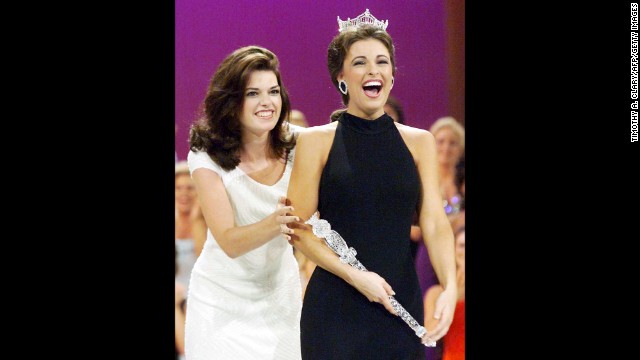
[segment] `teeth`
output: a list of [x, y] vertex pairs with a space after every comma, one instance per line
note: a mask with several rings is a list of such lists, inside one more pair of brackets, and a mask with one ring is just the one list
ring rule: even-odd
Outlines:
[[366, 82], [363, 86], [382, 86], [382, 83], [379, 81], [370, 81]]
[[255, 114], [259, 117], [268, 117], [272, 115], [272, 112], [270, 111], [261, 111]]

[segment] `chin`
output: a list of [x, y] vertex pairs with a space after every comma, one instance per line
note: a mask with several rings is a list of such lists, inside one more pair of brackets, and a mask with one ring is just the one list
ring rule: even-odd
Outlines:
[[277, 118], [274, 122], [270, 123], [267, 127], [269, 131], [273, 130], [277, 124]]

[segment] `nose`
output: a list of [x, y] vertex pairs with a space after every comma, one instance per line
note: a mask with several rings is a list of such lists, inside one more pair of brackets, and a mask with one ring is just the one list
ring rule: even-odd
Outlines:
[[268, 94], [264, 93], [261, 95], [260, 96], [259, 101], [259, 105], [268, 106], [270, 102], [270, 98]]
[[380, 73], [380, 72], [376, 64], [371, 64], [369, 70], [369, 75], [376, 75]]

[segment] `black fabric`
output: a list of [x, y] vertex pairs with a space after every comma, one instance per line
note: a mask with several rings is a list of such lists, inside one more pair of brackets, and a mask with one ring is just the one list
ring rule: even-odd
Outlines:
[[[357, 258], [370, 271], [376, 272], [388, 282], [396, 293], [395, 297], [419, 323], [423, 323], [423, 302], [411, 252], [410, 229], [420, 193], [420, 181], [413, 158], [391, 118], [386, 114], [375, 120], [365, 120], [346, 113], [339, 118], [333, 144], [321, 177], [318, 211], [357, 253]], [[302, 358], [307, 360], [326, 359], [424, 359], [424, 347], [409, 326], [399, 317], [392, 315], [380, 304], [372, 302], [342, 279], [318, 267], [314, 272], [308, 284], [303, 304], [301, 319]]]

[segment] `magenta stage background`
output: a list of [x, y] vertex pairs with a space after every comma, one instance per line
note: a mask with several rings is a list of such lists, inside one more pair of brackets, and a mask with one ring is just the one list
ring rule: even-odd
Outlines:
[[449, 115], [447, 52], [445, 0], [393, 1], [386, 0], [350, 1], [283, 0], [277, 1], [224, 0], [220, 1], [202, 0], [175, 0], [175, 94], [176, 150], [179, 160], [184, 160], [188, 151], [188, 130], [204, 97], [210, 78], [223, 58], [237, 48], [249, 45], [263, 46], [274, 52], [280, 58], [283, 81], [289, 93], [293, 108], [302, 110], [311, 126], [327, 123], [331, 111], [342, 107], [339, 94], [332, 84], [326, 66], [326, 48], [333, 37], [338, 31], [337, 16], [344, 20], [358, 16], [367, 8], [379, 20], [389, 20], [388, 31], [395, 43], [397, 72], [392, 93], [403, 105], [406, 125], [427, 129], [438, 117]]

